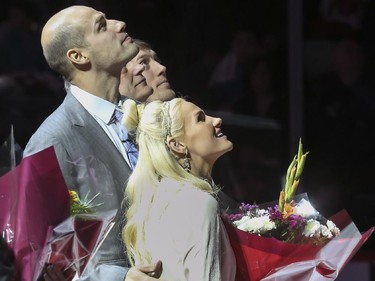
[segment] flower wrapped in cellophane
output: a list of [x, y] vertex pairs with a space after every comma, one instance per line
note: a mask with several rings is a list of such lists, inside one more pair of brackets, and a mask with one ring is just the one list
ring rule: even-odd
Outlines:
[[236, 208], [227, 208], [223, 213], [224, 223], [226, 227], [231, 244], [236, 256], [237, 270], [236, 281], [281, 280], [297, 281], [302, 280], [335, 280], [339, 273], [373, 232], [374, 227], [361, 234], [344, 209], [327, 220], [310, 204], [307, 194], [295, 195], [305, 163], [307, 154], [302, 152], [302, 145], [300, 141], [298, 151], [287, 171], [285, 184], [278, 201], [261, 204], [249, 204], [245, 203], [237, 204]]
[[[43, 152], [36, 154], [31, 157], [23, 159], [17, 166], [13, 167], [0, 178], [0, 232], [9, 247], [13, 250], [15, 258], [15, 280], [31, 280], [46, 238], [47, 231], [50, 226], [55, 226], [69, 216], [69, 195], [56, 158], [52, 147]], [[9, 151], [10, 157], [14, 159], [14, 155], [15, 151]]]
[[90, 213], [91, 202], [87, 200], [86, 204], [75, 204], [62, 175], [53, 147], [48, 148], [36, 154], [26, 157], [19, 163], [15, 162], [17, 158], [13, 136], [6, 144], [6, 152], [2, 153], [2, 157], [10, 157], [10, 161], [3, 159], [2, 163], [14, 163], [0, 168], [5, 172], [0, 178], [0, 232], [3, 238], [14, 254], [15, 272], [14, 280], [30, 281], [35, 280], [41, 275], [46, 263], [54, 263], [63, 273], [68, 281], [75, 276], [81, 276], [88, 263], [94, 263], [95, 252], [113, 225], [113, 219], [116, 211], [100, 214], [100, 217]]
[[322, 216], [313, 208], [308, 199], [307, 194], [303, 194], [301, 198], [294, 197], [294, 207], [290, 206], [287, 214], [280, 211], [277, 204], [267, 204], [262, 206], [242, 203], [239, 207], [242, 213], [231, 214], [227, 214], [227, 219], [235, 226], [239, 229], [246, 232], [257, 234], [264, 237], [272, 237], [285, 242], [301, 244], [324, 245], [327, 241], [340, 234], [340, 230], [333, 221], [326, 219]]
[[88, 200], [81, 201], [75, 191], [69, 190], [70, 200], [70, 216], [55, 227], [48, 228], [47, 239], [45, 245], [40, 257], [39, 267], [37, 266], [34, 276], [34, 280], [38, 280], [39, 277], [43, 272], [45, 264], [53, 264], [56, 268], [62, 272], [67, 281], [80, 277], [84, 277], [85, 271], [90, 263], [90, 270], [96, 266], [95, 254], [97, 250], [110, 231], [114, 224], [115, 210], [102, 213], [98, 216], [92, 208], [98, 205], [93, 205], [92, 203], [96, 196]]

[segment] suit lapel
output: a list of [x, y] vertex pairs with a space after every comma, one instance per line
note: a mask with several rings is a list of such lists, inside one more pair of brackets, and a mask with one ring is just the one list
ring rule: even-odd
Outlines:
[[117, 188], [120, 188], [121, 198], [123, 195], [123, 185], [127, 180], [131, 172], [131, 170], [127, 163], [112, 141], [97, 122], [91, 115], [78, 101], [71, 93], [68, 93], [65, 102], [65, 109], [78, 135], [80, 135], [83, 141], [89, 146], [89, 150], [95, 152], [95, 157], [105, 164], [111, 172], [115, 180], [119, 183]]

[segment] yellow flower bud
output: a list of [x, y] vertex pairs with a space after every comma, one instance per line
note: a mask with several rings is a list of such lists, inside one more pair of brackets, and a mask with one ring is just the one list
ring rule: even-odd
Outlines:
[[80, 200], [77, 193], [75, 191], [69, 190], [69, 192], [71, 203], [79, 203], [80, 201]]

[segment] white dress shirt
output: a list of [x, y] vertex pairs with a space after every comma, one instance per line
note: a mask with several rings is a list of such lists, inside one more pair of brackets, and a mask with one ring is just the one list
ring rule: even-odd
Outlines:
[[116, 108], [116, 105], [108, 101], [87, 92], [74, 85], [69, 83], [65, 83], [66, 90], [71, 92], [72, 94], [81, 104], [93, 117], [103, 129], [114, 144], [122, 155], [130, 167], [131, 167], [129, 158], [125, 148], [120, 139], [114, 128], [115, 124], [111, 124], [111, 120], [113, 115]]

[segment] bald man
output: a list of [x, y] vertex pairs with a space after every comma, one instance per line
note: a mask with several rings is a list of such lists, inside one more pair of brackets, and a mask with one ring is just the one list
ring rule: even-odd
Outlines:
[[120, 101], [119, 88], [121, 70], [138, 52], [138, 48], [125, 30], [126, 24], [122, 21], [107, 19], [103, 13], [86, 6], [71, 6], [57, 13], [48, 20], [42, 31], [41, 42], [45, 58], [50, 68], [63, 76], [67, 83], [67, 94], [62, 104], [47, 118], [30, 139], [24, 151], [25, 157], [38, 152], [53, 145], [65, 180], [69, 189], [76, 190], [81, 198], [91, 198], [98, 195], [94, 202], [98, 214], [113, 210], [117, 211], [115, 226], [100, 248], [98, 254], [98, 265], [83, 280], [123, 280], [126, 274], [126, 280], [153, 280], [149, 275], [158, 276], [160, 272], [160, 264], [134, 267], [127, 270], [127, 263], [120, 234], [122, 228], [123, 212], [121, 205], [123, 198], [123, 189], [132, 170], [126, 149], [116, 131], [117, 124], [114, 118], [115, 110]]

